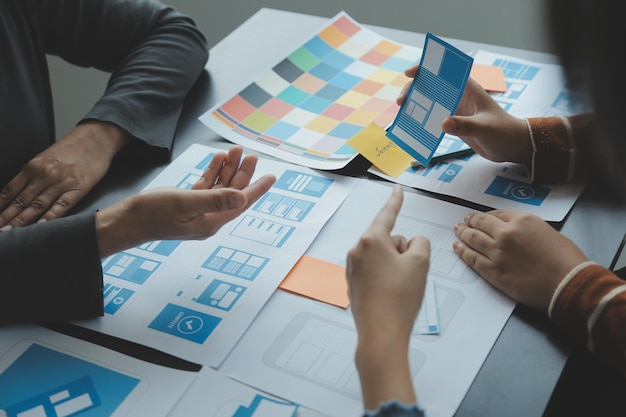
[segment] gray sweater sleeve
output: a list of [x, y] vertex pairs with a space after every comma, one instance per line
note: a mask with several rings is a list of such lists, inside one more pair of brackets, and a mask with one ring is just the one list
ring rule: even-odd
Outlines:
[[94, 68], [111, 73], [105, 92], [82, 120], [92, 119], [114, 123], [142, 142], [171, 151], [176, 128], [182, 109], [184, 99], [203, 70], [208, 58], [208, 49], [205, 38], [192, 19], [172, 7], [153, 0], [49, 0], [38, 4], [39, 27], [45, 44], [46, 53], [56, 55], [73, 64]]
[[5, 325], [29, 322], [82, 319], [103, 315], [102, 271], [95, 231], [95, 212], [87, 212], [0, 233], [0, 303], [0, 325]]

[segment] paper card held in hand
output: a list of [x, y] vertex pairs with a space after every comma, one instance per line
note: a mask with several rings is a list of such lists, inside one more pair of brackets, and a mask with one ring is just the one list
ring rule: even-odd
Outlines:
[[441, 126], [442, 121], [447, 117], [454, 114], [462, 96], [473, 64], [473, 58], [430, 33], [427, 33], [419, 68], [405, 99], [394, 121], [387, 131], [387, 136], [423, 166], [428, 165], [444, 135]]

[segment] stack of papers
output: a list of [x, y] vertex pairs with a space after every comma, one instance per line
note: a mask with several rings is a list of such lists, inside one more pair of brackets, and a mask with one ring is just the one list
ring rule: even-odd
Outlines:
[[[272, 173], [279, 179], [272, 189], [247, 211], [206, 241], [153, 241], [103, 259], [105, 317], [75, 324], [163, 351], [203, 366], [200, 372], [181, 371], [154, 365], [34, 325], [0, 329], [0, 408], [7, 415], [69, 415], [125, 415], [317, 417], [360, 414], [362, 410], [360, 387], [354, 361], [356, 331], [350, 310], [344, 271], [347, 252], [353, 247], [391, 193], [391, 184], [341, 176], [321, 171], [343, 167], [357, 154], [347, 141], [372, 124], [381, 129], [392, 122], [400, 110], [394, 100], [408, 80], [402, 72], [421, 58], [421, 48], [398, 44], [363, 27], [341, 12], [308, 41], [233, 96], [201, 115], [201, 121], [231, 141], [280, 159], [259, 159], [256, 176]], [[516, 304], [481, 279], [452, 250], [454, 226], [470, 209], [407, 191], [403, 207], [393, 232], [409, 237], [419, 234], [431, 239], [432, 255], [427, 290], [410, 345], [411, 376], [430, 417], [450, 417], [455, 413]], [[513, 164], [494, 164], [475, 155], [407, 170], [390, 177], [374, 167], [369, 171], [386, 180], [496, 208], [516, 208], [534, 213], [547, 220], [562, 221], [582, 190], [582, 185], [542, 186], [528, 184], [524, 168]], [[480, 51], [473, 55], [474, 63], [503, 69], [507, 87], [494, 95], [504, 108], [518, 116], [565, 115], [585, 109], [574, 107], [563, 83], [560, 68]], [[145, 188], [169, 186], [191, 188], [218, 149], [193, 144]]]

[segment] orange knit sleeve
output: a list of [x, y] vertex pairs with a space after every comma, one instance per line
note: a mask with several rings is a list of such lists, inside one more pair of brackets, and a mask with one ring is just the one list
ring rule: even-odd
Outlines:
[[530, 170], [531, 182], [556, 183], [570, 181], [579, 175], [580, 169], [576, 165], [578, 141], [588, 141], [591, 129], [591, 114], [582, 114], [566, 117], [539, 117], [526, 119], [533, 151]]
[[626, 328], [624, 324], [626, 317], [626, 283], [606, 268], [592, 262], [588, 262], [578, 267], [564, 279], [557, 289], [550, 306], [549, 314], [552, 320], [590, 351], [626, 375]]
[[564, 182], [572, 180], [574, 171], [576, 150], [568, 119], [562, 117], [541, 117], [526, 119], [528, 125], [533, 151], [531, 165], [531, 182]]

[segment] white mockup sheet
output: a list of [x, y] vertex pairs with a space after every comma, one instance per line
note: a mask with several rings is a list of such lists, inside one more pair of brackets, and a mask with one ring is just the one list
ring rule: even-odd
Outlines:
[[195, 372], [177, 370], [145, 362], [100, 346], [34, 325], [7, 327], [0, 329], [0, 415], [15, 416], [68, 416], [73, 415], [108, 416], [168, 416], [171, 409], [199, 374]]
[[[452, 243], [455, 239], [452, 228], [469, 210], [463, 207], [406, 191], [404, 204], [393, 233], [408, 236], [422, 234], [430, 238], [432, 247], [431, 268], [428, 278], [435, 283], [440, 327], [438, 335], [414, 335], [411, 341], [410, 360], [416, 392], [429, 417], [451, 417], [457, 409], [516, 304], [475, 274], [452, 250]], [[351, 312], [280, 290], [273, 295], [245, 334], [218, 370], [244, 383], [331, 416], [359, 416], [362, 410], [359, 380], [353, 360], [357, 336]], [[311, 256], [344, 265], [347, 252], [355, 243], [390, 195], [391, 187], [371, 181], [361, 181], [324, 228], [307, 252]]]
[[[260, 157], [254, 179], [269, 172], [277, 177], [277, 182], [262, 198], [241, 215], [224, 226], [214, 236], [202, 241], [161, 241], [148, 243], [103, 259], [105, 310], [105, 317], [80, 322], [76, 324], [151, 347], [193, 362], [215, 367], [219, 365], [287, 274], [359, 180], [354, 178], [339, 176]], [[148, 185], [146, 189], [167, 186], [190, 188], [198, 179], [217, 150], [195, 143], [177, 158]]]

